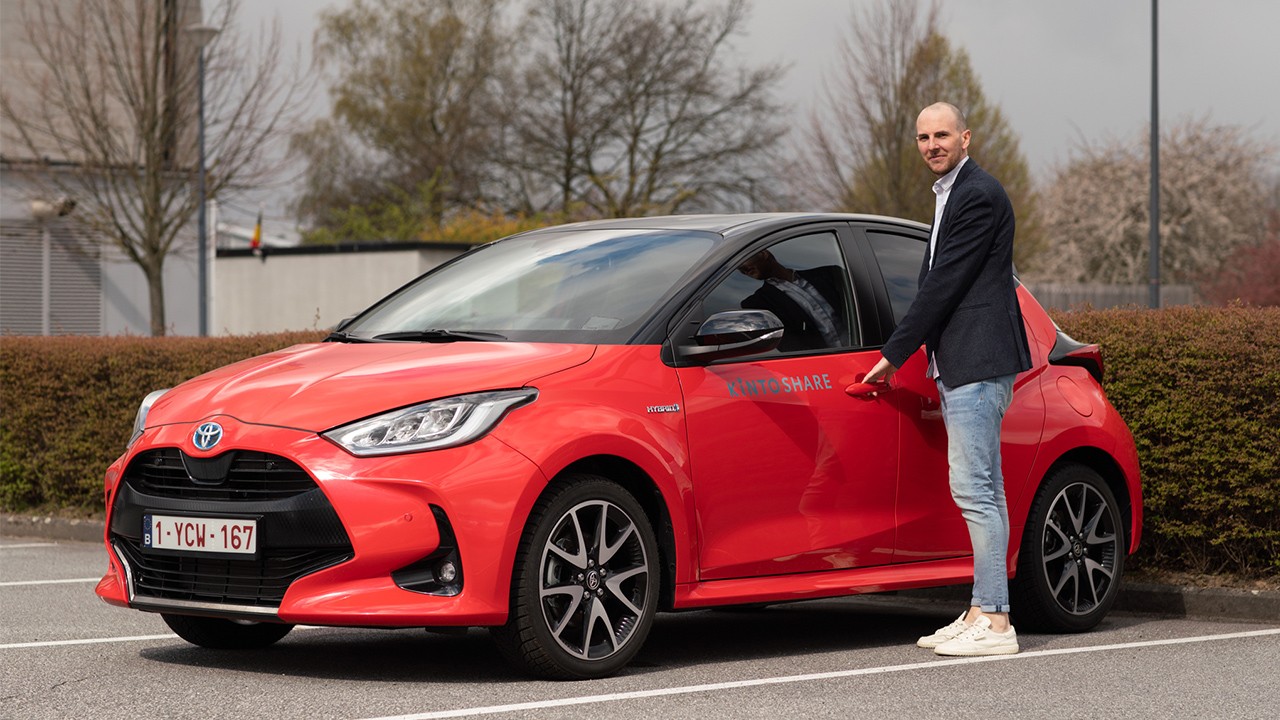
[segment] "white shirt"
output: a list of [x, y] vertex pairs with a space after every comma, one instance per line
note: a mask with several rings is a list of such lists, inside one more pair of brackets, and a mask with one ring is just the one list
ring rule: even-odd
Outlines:
[[953, 169], [934, 183], [932, 187], [936, 197], [935, 212], [929, 247], [930, 258], [928, 267], [932, 268], [941, 219], [950, 193], [960, 170], [970, 158], [966, 155]]
[[[934, 183], [932, 187], [936, 197], [934, 222], [932, 228], [929, 249], [929, 264], [930, 270], [933, 265], [937, 238], [945, 206], [960, 170], [969, 159], [967, 154], [954, 168]], [[926, 374], [926, 378], [933, 379], [938, 377], [936, 356], [931, 354]]]

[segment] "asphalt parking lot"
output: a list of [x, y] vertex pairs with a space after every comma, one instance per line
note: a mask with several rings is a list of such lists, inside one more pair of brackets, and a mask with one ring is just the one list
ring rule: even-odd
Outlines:
[[300, 628], [271, 649], [246, 653], [202, 650], [174, 637], [158, 616], [106, 606], [93, 595], [93, 586], [105, 566], [105, 551], [93, 542], [0, 536], [0, 718], [160, 717], [384, 718], [388, 717], [619, 718], [1032, 717], [1187, 717], [1273, 718], [1280, 715], [1280, 617], [1248, 620], [1114, 612], [1097, 631], [1081, 635], [1021, 635], [1022, 654], [995, 659], [944, 659], [914, 647], [914, 638], [955, 617], [955, 602], [920, 597], [880, 596], [816, 601], [734, 612], [702, 611], [661, 616], [637, 662], [615, 679], [569, 683], [534, 681], [515, 674], [503, 663], [483, 630], [447, 636], [415, 630]]

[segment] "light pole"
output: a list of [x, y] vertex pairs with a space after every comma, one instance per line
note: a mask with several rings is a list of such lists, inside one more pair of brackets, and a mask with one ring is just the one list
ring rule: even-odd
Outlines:
[[204, 112], [204, 80], [205, 76], [204, 47], [220, 32], [219, 28], [203, 24], [195, 24], [183, 28], [197, 49], [198, 125], [198, 194], [199, 198], [198, 217], [198, 289], [199, 335], [203, 337], [208, 335], [208, 249], [206, 207], [205, 117]]
[[1160, 214], [1159, 160], [1158, 65], [1158, 0], [1152, 0], [1151, 5], [1152, 34], [1151, 39], [1151, 102], [1150, 139], [1149, 244], [1149, 307], [1157, 310], [1161, 305], [1160, 266], [1160, 237], [1159, 228]]

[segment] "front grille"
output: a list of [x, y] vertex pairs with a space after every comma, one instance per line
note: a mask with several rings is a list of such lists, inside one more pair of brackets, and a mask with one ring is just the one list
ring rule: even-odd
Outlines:
[[[305, 470], [286, 458], [262, 452], [231, 450], [210, 459], [193, 458], [177, 448], [157, 448], [140, 453], [128, 466], [111, 508], [110, 537], [121, 558], [129, 565], [134, 597], [260, 608], [278, 608], [290, 584], [300, 577], [354, 558], [353, 547], [338, 515], [322, 489]], [[253, 518], [257, 524], [257, 553], [250, 557], [142, 548], [142, 531], [147, 514], [217, 518]]]
[[164, 448], [141, 453], [127, 467], [123, 480], [142, 494], [164, 498], [242, 501], [285, 499], [316, 489], [317, 485], [301, 467], [286, 458], [262, 452], [230, 451], [213, 458], [204, 459], [191, 457], [176, 448]]
[[287, 549], [262, 551], [256, 559], [225, 560], [193, 555], [155, 555], [141, 552], [132, 542], [116, 542], [116, 546], [130, 566], [135, 595], [151, 598], [278, 608], [289, 585], [298, 577], [344, 561], [352, 557], [352, 552], [342, 549], [305, 550]]

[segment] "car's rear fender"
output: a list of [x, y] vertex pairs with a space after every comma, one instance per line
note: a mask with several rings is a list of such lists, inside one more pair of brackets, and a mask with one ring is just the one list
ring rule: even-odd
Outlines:
[[[1107, 483], [1120, 505], [1129, 542], [1129, 553], [1136, 551], [1141, 538], [1143, 507], [1138, 458], [1130, 437], [1127, 427], [1121, 422], [1118, 428], [1110, 422], [1106, 427], [1088, 426], [1047, 429], [1033, 475], [1040, 482], [1059, 466], [1070, 463], [1082, 464], [1096, 471]], [[1108, 406], [1113, 422], [1120, 422], [1118, 414]]]

